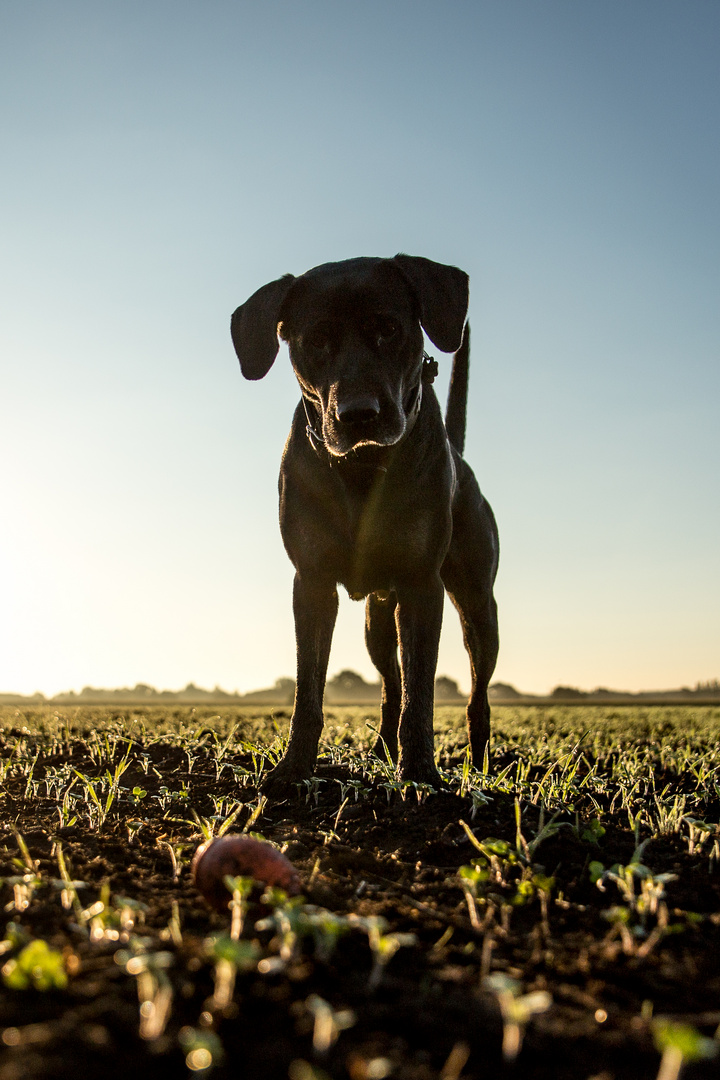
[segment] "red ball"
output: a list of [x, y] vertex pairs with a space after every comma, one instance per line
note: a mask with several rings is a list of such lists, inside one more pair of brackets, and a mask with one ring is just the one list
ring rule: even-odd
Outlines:
[[227, 875], [253, 877], [256, 881], [281, 888], [289, 895], [297, 895], [301, 889], [300, 879], [294, 866], [279, 850], [268, 843], [256, 840], [248, 836], [229, 835], [208, 840], [198, 848], [193, 858], [191, 872], [194, 884], [209, 904], [220, 911], [226, 911], [231, 896], [223, 880]]

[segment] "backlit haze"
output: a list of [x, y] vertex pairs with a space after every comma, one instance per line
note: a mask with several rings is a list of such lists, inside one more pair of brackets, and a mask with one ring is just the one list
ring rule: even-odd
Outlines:
[[[688, 685], [720, 676], [720, 420], [720, 6], [705, 0], [606, 0], [602, 3], [424, 0], [212, 2], [27, 3], [0, 5], [1, 224], [0, 265], [0, 691], [51, 693], [91, 685], [255, 689], [294, 672], [291, 572], [277, 526], [277, 469], [298, 393], [284, 347], [265, 381], [244, 382], [228, 336], [231, 311], [266, 281], [331, 260], [401, 251], [459, 265], [470, 274], [473, 345], [466, 454], [499, 520], [501, 651], [495, 678], [538, 693], [561, 684], [636, 690]], [[329, 672], [348, 667], [375, 679], [362, 639], [363, 608], [343, 595]], [[470, 685], [456, 614], [447, 607], [438, 671]], [[450, 361], [431, 349], [440, 362], [439, 392], [444, 401]]]

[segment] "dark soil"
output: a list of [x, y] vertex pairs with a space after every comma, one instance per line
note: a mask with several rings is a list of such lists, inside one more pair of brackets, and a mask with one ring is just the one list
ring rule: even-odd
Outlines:
[[[376, 785], [355, 800], [351, 788], [341, 814], [338, 783], [320, 784], [316, 793], [268, 803], [252, 828], [283, 849], [301, 874], [306, 902], [338, 915], [383, 916], [389, 933], [413, 934], [375, 978], [367, 933], [352, 928], [326, 957], [307, 939], [281, 962], [272, 930], [254, 928], [263, 911], [253, 907], [242, 934], [276, 963], [238, 972], [232, 1001], [220, 1010], [213, 1005], [213, 965], [204, 943], [209, 934], [229, 931], [229, 916], [213, 913], [192, 885], [187, 867], [201, 836], [191, 811], [210, 820], [215, 812], [211, 797], [224, 794], [254, 805], [258, 797], [251, 785], [241, 788], [229, 765], [254, 770], [252, 754], [228, 750], [218, 779], [210, 735], [200, 737], [193, 763], [174, 737], [134, 741], [119, 800], [100, 829], [90, 827], [84, 803], [75, 803], [76, 824], [61, 828], [56, 791], [49, 794], [42, 779], [67, 762], [87, 776], [98, 777], [113, 765], [90, 754], [88, 738], [68, 735], [62, 743], [29, 742], [29, 754], [41, 750], [32, 775], [6, 778], [0, 859], [5, 919], [64, 953], [70, 977], [65, 990], [0, 990], [0, 1080], [60, 1077], [184, 1076], [190, 1038], [215, 1037], [213, 1067], [199, 1075], [276, 1080], [356, 1080], [515, 1077], [560, 1080], [642, 1080], [656, 1077], [661, 1057], [654, 1044], [652, 1019], [661, 1014], [712, 1036], [720, 1021], [720, 874], [677, 837], [652, 840], [642, 856], [654, 872], [678, 875], [667, 886], [667, 910], [675, 928], [642, 955], [602, 913], [620, 898], [601, 893], [588, 877], [589, 861], [629, 863], [637, 838], [619, 824], [607, 829], [600, 846], [589, 844], [568, 826], [539, 846], [533, 868], [555, 881], [545, 920], [537, 894], [518, 907], [508, 882], [490, 886], [478, 908], [481, 929], [473, 927], [456, 871], [479, 856], [459, 821], [470, 823], [477, 838], [501, 837], [516, 845], [515, 798], [497, 794], [472, 817], [471, 800], [450, 794], [403, 800]], [[97, 901], [102, 887], [147, 906], [143, 922], [114, 940], [91, 940], [86, 926], [60, 902], [58, 840], [85, 909]], [[161, 1033], [151, 1039], [140, 1037], [138, 981], [115, 957], [143, 937], [146, 953], [165, 952], [173, 1006]], [[485, 976], [499, 973], [509, 976], [519, 996], [546, 990], [552, 1003], [521, 1024], [522, 1043], [515, 1058], [497, 996]], [[40, 880], [27, 907], [18, 911], [9, 879], [22, 874], [16, 828], [24, 839]], [[324, 1042], [313, 995], [328, 1003], [348, 1024]], [[321, 760], [317, 776], [325, 781], [363, 779], [344, 765]], [[718, 1076], [718, 1059], [686, 1064], [684, 1080]], [[521, 806], [524, 835], [538, 831], [538, 810], [530, 804]], [[6, 730], [0, 744], [4, 758], [20, 733]], [[240, 833], [251, 811], [246, 804], [231, 829]], [[163, 788], [189, 796], [163, 802]], [[148, 793], [133, 804], [130, 793], [135, 786]], [[180, 864], [174, 881], [171, 848]]]

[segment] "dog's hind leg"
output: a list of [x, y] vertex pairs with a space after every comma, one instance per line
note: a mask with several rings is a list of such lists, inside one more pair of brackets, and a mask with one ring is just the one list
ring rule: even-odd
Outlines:
[[459, 613], [465, 646], [469, 655], [471, 670], [471, 693], [467, 708], [468, 733], [473, 763], [477, 768], [481, 768], [490, 736], [490, 709], [487, 696], [487, 689], [495, 667], [498, 651], [498, 632], [497, 609], [493, 594], [493, 585], [497, 568], [498, 554], [497, 531], [491, 509], [480, 493], [472, 473], [466, 466], [462, 489], [455, 508], [452, 542], [441, 571], [446, 590]]
[[471, 692], [466, 711], [468, 735], [473, 763], [476, 768], [481, 768], [490, 737], [490, 708], [487, 695], [487, 689], [495, 667], [498, 651], [497, 609], [493, 597], [470, 592], [466, 594], [458, 590], [451, 592], [447, 589], [460, 617], [464, 642], [470, 659], [471, 675]]
[[374, 753], [384, 760], [388, 752], [393, 762], [397, 762], [398, 750], [398, 731], [401, 703], [401, 679], [398, 658], [398, 644], [395, 612], [397, 601], [393, 593], [385, 600], [371, 593], [366, 602], [365, 639], [369, 654], [382, 679], [382, 705], [380, 735], [374, 747]]

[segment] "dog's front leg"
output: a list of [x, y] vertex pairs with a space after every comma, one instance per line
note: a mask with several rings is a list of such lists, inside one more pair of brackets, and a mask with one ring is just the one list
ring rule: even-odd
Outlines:
[[314, 581], [297, 572], [294, 579], [293, 600], [297, 648], [297, 677], [294, 708], [291, 721], [289, 742], [284, 757], [268, 775], [263, 785], [265, 791], [275, 790], [310, 778], [315, 768], [318, 744], [323, 725], [323, 698], [332, 636], [338, 609], [338, 596], [334, 583]]
[[444, 589], [441, 579], [437, 573], [420, 585], [415, 583], [397, 589], [398, 605], [396, 612], [402, 681], [402, 702], [399, 729], [400, 756], [398, 768], [400, 779], [440, 787], [442, 782], [434, 761], [434, 734], [433, 730], [434, 684], [443, 611]]

